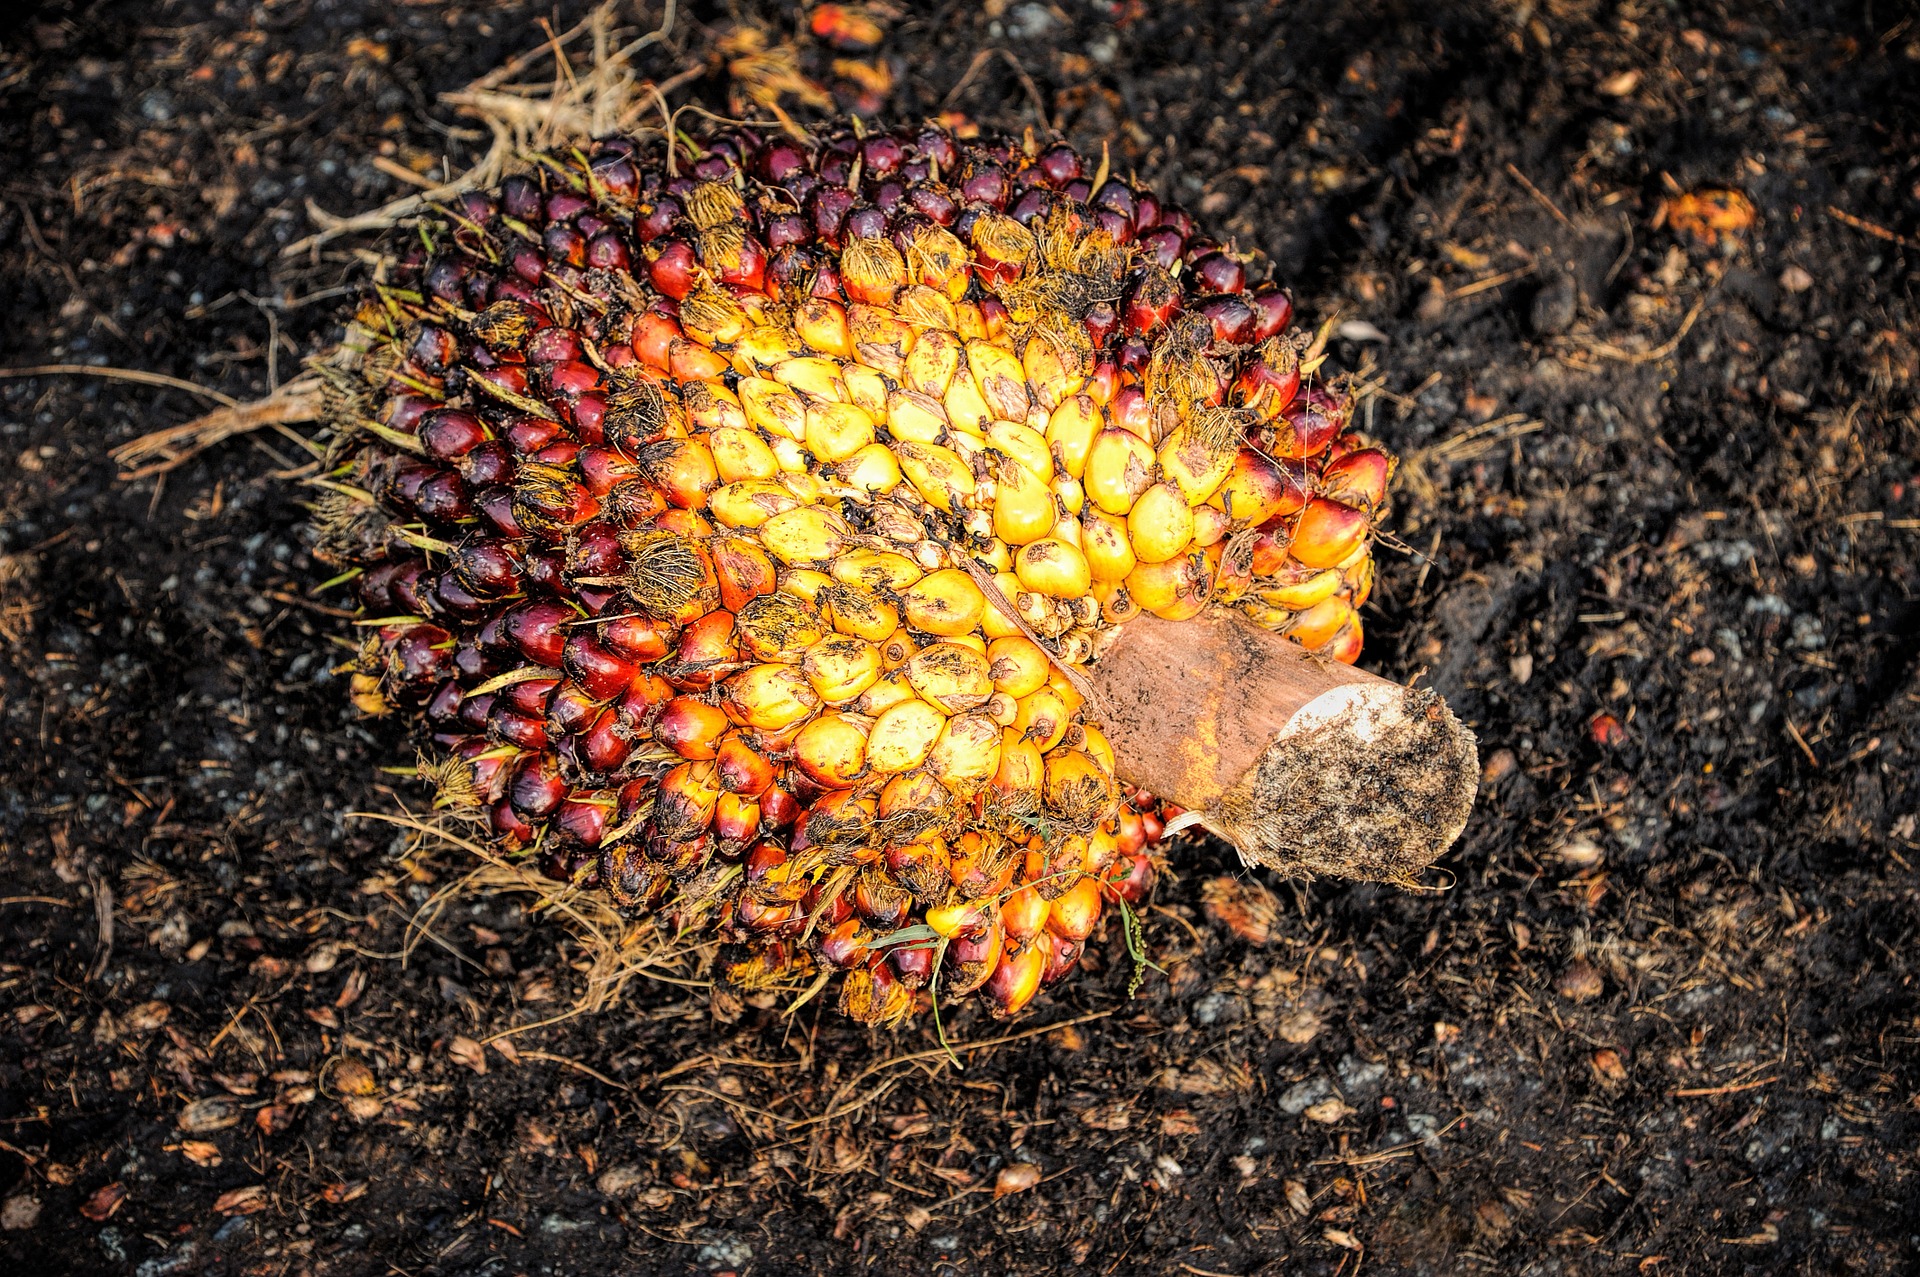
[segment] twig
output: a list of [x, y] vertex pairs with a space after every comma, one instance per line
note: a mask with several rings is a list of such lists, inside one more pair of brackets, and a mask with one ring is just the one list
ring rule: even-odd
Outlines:
[[50, 364], [15, 368], [0, 368], [0, 378], [51, 376], [89, 376], [182, 390], [229, 408], [237, 406], [238, 401], [222, 393], [186, 380], [144, 370], [75, 364]]
[[1050, 133], [1057, 133], [1035, 83], [1015, 55], [1003, 48], [989, 47], [976, 53], [965, 73], [943, 100], [942, 110], [949, 108], [970, 84], [991, 58], [997, 55], [1006, 61], [1019, 79], [1042, 126]]
[[1816, 755], [1807, 741], [1796, 725], [1792, 722], [1791, 718], [1786, 718], [1785, 723], [1789, 735], [1806, 757], [1812, 767], [1818, 770], [1821, 765]]
[[265, 427], [312, 421], [318, 418], [322, 404], [322, 378], [309, 372], [286, 383], [265, 398], [242, 405], [229, 400], [228, 405], [185, 423], [153, 432], [115, 448], [109, 455], [124, 468], [119, 478], [130, 481], [170, 471], [221, 441]]
[[625, 1091], [631, 1089], [626, 1084], [611, 1078], [584, 1064], [566, 1057], [542, 1051], [529, 1049], [522, 1049], [515, 1052], [520, 1059], [533, 1059], [556, 1063], [573, 1069], [591, 1077], [613, 1088]]
[[1508, 173], [1536, 200], [1546, 208], [1558, 221], [1571, 230], [1578, 230], [1565, 213], [1561, 211], [1555, 203], [1526, 177], [1513, 163], [1508, 162], [1505, 166]]
[[1920, 247], [1919, 242], [1844, 211], [1830, 204], [1826, 210], [1834, 218], [1851, 227], [1875, 237], [1902, 247], [1911, 248]]
[[1759, 1088], [1777, 1081], [1778, 1077], [1767, 1077], [1742, 1083], [1711, 1087], [1677, 1089], [1667, 1092], [1672, 1098], [1697, 1098], [1732, 1094]]
[[1584, 338], [1580, 341], [1585, 348], [1595, 354], [1620, 362], [1639, 364], [1656, 362], [1669, 356], [1674, 352], [1700, 316], [1708, 297], [1704, 294], [1693, 305], [1672, 337], [1666, 342], [1651, 350], [1638, 352], [1628, 350], [1597, 339]]

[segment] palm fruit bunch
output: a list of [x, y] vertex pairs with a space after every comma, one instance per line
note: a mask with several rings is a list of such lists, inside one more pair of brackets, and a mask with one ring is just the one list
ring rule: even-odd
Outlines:
[[628, 909], [719, 932], [723, 977], [740, 987], [795, 986], [841, 971], [840, 1006], [865, 1023], [898, 1023], [930, 983], [945, 997], [981, 991], [1007, 1016], [1075, 967], [1106, 903], [1140, 899], [1154, 877], [1148, 848], [1168, 811], [1122, 791], [1081, 672], [1141, 610], [1177, 620], [1226, 604], [1340, 662], [1356, 658], [1372, 568], [1368, 544], [1392, 463], [1349, 430], [1350, 395], [1315, 380], [1316, 344], [1291, 328], [1292, 301], [1170, 205], [1061, 145], [961, 137], [933, 126], [802, 139], [733, 130], [696, 145], [615, 139], [538, 160], [531, 171], [438, 211], [361, 305], [349, 334], [360, 366], [332, 391], [338, 445], [317, 518], [319, 556], [346, 569], [364, 614], [352, 688], [363, 710], [402, 710], [422, 723], [442, 803], [484, 817], [496, 846]]

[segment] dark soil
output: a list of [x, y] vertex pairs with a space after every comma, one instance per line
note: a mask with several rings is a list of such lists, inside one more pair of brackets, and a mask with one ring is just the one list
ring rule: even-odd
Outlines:
[[[1318, 881], [1260, 896], [1223, 846], [1179, 844], [1146, 930], [1159, 964], [1132, 1000], [1117, 928], [1095, 965], [1011, 1028], [1041, 1032], [943, 1064], [929, 1022], [874, 1037], [817, 1008], [715, 1022], [703, 989], [637, 982], [617, 1009], [522, 1034], [479, 1075], [449, 1045], [566, 1010], [582, 980], [569, 933], [501, 896], [457, 905], [404, 963], [395, 959], [416, 904], [464, 869], [456, 857], [398, 862], [391, 831], [345, 814], [397, 806], [379, 768], [411, 759], [400, 726], [356, 720], [333, 667], [346, 623], [311, 596], [293, 441], [271, 431], [222, 445], [156, 482], [121, 483], [106, 450], [203, 407], [179, 391], [71, 375], [0, 380], [0, 1197], [0, 1269], [21, 1274], [1004, 1273], [1897, 1272], [1920, 1267], [1920, 1004], [1915, 995], [1920, 795], [1920, 24], [1892, 4], [1409, 4], [996, 3], [891, 22], [889, 117], [935, 113], [981, 49], [1012, 50], [1058, 128], [1275, 259], [1308, 316], [1342, 316], [1336, 359], [1378, 381], [1370, 428], [1406, 456], [1366, 660], [1397, 678], [1421, 672], [1479, 732], [1488, 775], [1477, 813], [1428, 894]], [[291, 261], [278, 249], [313, 229], [306, 205], [347, 214], [404, 193], [373, 157], [469, 159], [484, 140], [436, 97], [577, 20], [586, 6], [355, 0], [47, 4], [0, 39], [0, 316], [7, 364], [93, 363], [170, 373], [249, 399], [337, 335], [341, 289], [364, 274], [351, 240]], [[684, 15], [643, 71], [711, 68], [680, 95], [729, 109], [719, 36], [766, 5]], [[995, 55], [950, 103], [997, 126], [1037, 125], [1034, 97]], [[1661, 202], [1706, 187], [1744, 192], [1758, 220], [1708, 246]], [[1007, 1033], [967, 1008], [946, 1021], [956, 1044]], [[995, 1200], [1007, 1165], [1037, 1165], [1039, 1185]], [[805, 27], [787, 5], [762, 13], [777, 40]], [[803, 66], [829, 80], [828, 54], [803, 35]]]

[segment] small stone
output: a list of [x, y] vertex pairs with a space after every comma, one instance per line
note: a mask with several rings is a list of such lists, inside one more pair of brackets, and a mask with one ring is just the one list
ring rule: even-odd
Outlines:
[[992, 1194], [996, 1200], [1005, 1196], [1027, 1190], [1038, 1184], [1042, 1178], [1040, 1168], [1030, 1163], [1015, 1163], [1001, 1169], [996, 1178]]
[[1303, 1114], [1313, 1122], [1329, 1125], [1336, 1124], [1356, 1111], [1337, 1096], [1309, 1106]]
[[1791, 293], [1799, 294], [1811, 288], [1814, 282], [1813, 277], [1804, 269], [1797, 265], [1790, 265], [1779, 275], [1779, 282], [1782, 288]]
[[1627, 1068], [1619, 1052], [1611, 1048], [1600, 1048], [1592, 1053], [1591, 1062], [1596, 1073], [1607, 1083], [1616, 1084], [1626, 1081], [1627, 1076]]
[[609, 1168], [601, 1173], [596, 1181], [596, 1186], [600, 1192], [610, 1197], [621, 1197], [635, 1189], [643, 1180], [644, 1174], [638, 1166], [624, 1164]]
[[1537, 336], [1546, 337], [1563, 335], [1571, 328], [1577, 315], [1578, 289], [1571, 275], [1566, 270], [1555, 270], [1548, 278], [1533, 298], [1529, 316], [1530, 325]]
[[1605, 856], [1604, 850], [1595, 840], [1584, 834], [1576, 834], [1561, 842], [1554, 850], [1552, 854], [1559, 863], [1569, 869], [1580, 870], [1591, 868], [1601, 863]]
[[1489, 755], [1483, 767], [1482, 782], [1488, 785], [1495, 785], [1516, 771], [1518, 767], [1517, 757], [1511, 749], [1501, 748]]
[[29, 1194], [22, 1193], [7, 1198], [0, 1206], [0, 1230], [21, 1231], [32, 1228], [40, 1216], [42, 1208], [40, 1201]]

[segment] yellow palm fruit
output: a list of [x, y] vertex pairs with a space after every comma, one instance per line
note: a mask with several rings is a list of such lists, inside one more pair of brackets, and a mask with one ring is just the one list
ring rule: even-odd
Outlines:
[[1289, 611], [1303, 611], [1330, 597], [1342, 587], [1343, 574], [1335, 569], [1314, 570], [1287, 567], [1272, 577], [1262, 579], [1255, 594], [1266, 605]]
[[950, 715], [974, 709], [985, 703], [994, 691], [988, 658], [952, 641], [928, 645], [903, 665], [904, 675], [919, 697]]
[[938, 398], [916, 391], [901, 389], [893, 392], [888, 398], [886, 412], [889, 432], [901, 442], [934, 444], [947, 432], [948, 422], [945, 409]]
[[1329, 642], [1354, 615], [1354, 610], [1344, 598], [1335, 596], [1324, 599], [1297, 613], [1283, 632], [1310, 650], [1314, 650]]
[[1097, 760], [1108, 774], [1117, 774], [1117, 762], [1115, 753], [1104, 733], [1096, 726], [1091, 723], [1084, 723], [1079, 725], [1085, 735], [1080, 748]]
[[891, 820], [903, 816], [918, 817], [943, 823], [953, 807], [953, 796], [939, 780], [927, 771], [917, 769], [893, 775], [882, 787], [877, 804], [877, 816], [883, 820]]
[[[805, 403], [780, 381], [759, 377], [744, 377], [737, 386], [742, 408], [751, 424], [774, 435], [796, 440], [803, 438], [805, 426]], [[781, 366], [805, 362], [801, 360], [786, 360]]]
[[968, 269], [973, 255], [962, 240], [944, 226], [924, 224], [913, 228], [906, 249], [906, 256], [910, 277], [931, 288], [952, 291], [953, 301], [963, 296], [970, 278]]
[[975, 384], [994, 417], [1014, 421], [1025, 421], [1032, 404], [1026, 385], [1026, 373], [1019, 360], [1006, 348], [988, 341], [975, 339], [966, 344], [967, 364]]
[[1356, 564], [1345, 572], [1350, 594], [1350, 602], [1356, 610], [1364, 605], [1370, 595], [1375, 579], [1375, 562], [1370, 555], [1366, 555]]
[[1063, 473], [1055, 475], [1049, 486], [1061, 508], [1068, 514], [1078, 516], [1082, 514], [1086, 507], [1084, 486], [1076, 479]]
[[1209, 505], [1192, 506], [1193, 524], [1193, 544], [1202, 548], [1220, 543], [1231, 529], [1231, 521], [1222, 509]]
[[930, 573], [900, 592], [902, 607], [908, 624], [921, 631], [943, 637], [966, 634], [979, 624], [985, 604], [984, 594], [965, 571], [948, 568]]
[[989, 423], [984, 437], [988, 444], [1011, 457], [1030, 472], [1043, 483], [1049, 483], [1055, 476], [1055, 469], [1049, 443], [1044, 435], [1024, 424], [1002, 420]]
[[923, 285], [916, 285], [902, 291], [895, 299], [895, 307], [902, 320], [921, 331], [923, 341], [927, 332], [953, 330], [958, 322], [953, 300], [942, 293]]
[[1023, 634], [994, 639], [987, 647], [989, 674], [994, 689], [1018, 699], [1025, 697], [1046, 684], [1051, 666], [1050, 657], [1045, 650]]
[[703, 289], [688, 296], [681, 302], [680, 323], [687, 336], [706, 346], [734, 342], [748, 331], [750, 322], [746, 312], [732, 296], [710, 289]]
[[880, 652], [876, 645], [862, 638], [836, 633], [820, 640], [808, 648], [799, 665], [819, 699], [829, 706], [840, 706], [855, 699], [878, 679], [882, 671]]
[[898, 627], [901, 615], [895, 606], [862, 586], [837, 582], [819, 592], [814, 601], [824, 619], [838, 633], [877, 643], [891, 635]]
[[941, 399], [946, 418], [954, 430], [982, 437], [995, 415], [993, 410], [970, 375], [956, 374]]
[[796, 308], [793, 319], [794, 332], [806, 345], [823, 355], [844, 359], [852, 356], [853, 348], [848, 334], [846, 310], [840, 303], [827, 299], [809, 298]]
[[1023, 546], [1015, 556], [1015, 572], [1025, 589], [1053, 598], [1069, 598], [1087, 593], [1091, 583], [1088, 561], [1080, 549], [1056, 538], [1048, 537]]
[[1094, 509], [1087, 509], [1081, 517], [1082, 552], [1087, 561], [1092, 582], [1121, 582], [1135, 568], [1137, 561], [1125, 519]]
[[782, 471], [778, 482], [804, 505], [819, 504], [828, 498], [827, 484], [817, 475], [804, 471]]
[[820, 399], [844, 402], [848, 397], [841, 376], [842, 363], [836, 359], [813, 356], [805, 356], [784, 361], [768, 369], [772, 378], [783, 385]]
[[750, 330], [736, 343], [729, 357], [736, 372], [743, 378], [761, 375], [765, 369], [785, 359], [802, 355], [806, 352], [798, 335], [791, 329], [773, 325], [763, 325]]
[[1192, 511], [1178, 488], [1173, 483], [1161, 482], [1149, 487], [1136, 501], [1127, 515], [1127, 530], [1136, 558], [1143, 562], [1163, 562], [1176, 556], [1191, 543], [1194, 523]]
[[770, 480], [778, 474], [780, 467], [772, 451], [758, 433], [750, 429], [725, 428], [711, 432], [707, 439], [719, 479], [723, 484], [744, 480]]
[[971, 557], [993, 573], [1012, 572], [1012, 553], [1010, 547], [1003, 541], [996, 539], [989, 539], [985, 550], [971, 552]]
[[807, 474], [813, 462], [812, 456], [798, 440], [770, 432], [766, 442], [782, 474]]
[[956, 334], [943, 330], [930, 330], [922, 334], [908, 358], [900, 379], [904, 388], [938, 400], [945, 395], [962, 361], [964, 352], [961, 340]]
[[758, 480], [744, 480], [718, 486], [708, 496], [708, 512], [717, 524], [731, 528], [758, 528], [775, 516], [801, 507], [801, 502], [784, 484]]
[[820, 506], [801, 506], [772, 516], [761, 527], [761, 541], [770, 554], [785, 565], [796, 566], [829, 561], [844, 549], [851, 530], [838, 515]]
[[1052, 492], [1033, 472], [1010, 456], [1002, 455], [1005, 463], [998, 468], [998, 478], [992, 513], [992, 524], [995, 537], [1009, 546], [1020, 546], [1037, 540], [1049, 533], [1057, 519], [1058, 509]]
[[1071, 712], [1057, 688], [1044, 686], [1019, 699], [1019, 709], [1009, 729], [1018, 733], [1023, 739], [1030, 740], [1044, 754], [1058, 744], [1066, 732], [1071, 720]]
[[1071, 623], [1055, 606], [1057, 601], [1045, 595], [1024, 588], [1017, 591], [1012, 598], [1020, 620], [1027, 629], [1048, 638], [1055, 638], [1070, 628]]
[[866, 750], [867, 763], [876, 773], [895, 774], [913, 769], [923, 762], [946, 725], [947, 715], [918, 698], [910, 698], [891, 705], [879, 714], [869, 734]]
[[849, 401], [876, 416], [883, 415], [891, 387], [886, 377], [876, 370], [857, 364], [850, 363], [842, 366], [842, 381], [846, 385]]
[[895, 552], [861, 548], [849, 551], [835, 560], [830, 569], [834, 579], [846, 584], [863, 586], [872, 591], [900, 591], [920, 579], [925, 574], [911, 558]]
[[804, 675], [791, 665], [769, 663], [755, 666], [728, 679], [723, 685], [723, 708], [733, 721], [760, 731], [776, 731], [799, 722], [816, 709], [820, 702]]
[[[891, 304], [895, 293], [907, 283], [907, 268], [903, 256], [890, 239], [883, 236], [849, 239], [841, 254], [840, 269], [848, 294], [864, 298], [879, 306]], [[857, 305], [852, 310], [857, 311], [862, 308]]]
[[918, 337], [918, 331], [886, 308], [861, 304], [849, 306], [849, 332], [854, 344], [854, 359], [859, 363], [882, 372], [898, 381], [904, 371], [906, 360]]
[[874, 441], [874, 420], [869, 412], [852, 403], [816, 402], [806, 409], [803, 439], [807, 446], [822, 463], [831, 464], [844, 460]]
[[1125, 515], [1152, 483], [1156, 461], [1152, 448], [1139, 436], [1118, 427], [1109, 426], [1102, 429], [1089, 448], [1084, 474], [1080, 476], [1090, 502], [1107, 513]]
[[927, 503], [946, 513], [953, 513], [975, 491], [976, 485], [972, 472], [952, 450], [938, 445], [904, 443], [895, 450], [906, 478]]
[[1100, 410], [1089, 396], [1080, 393], [1063, 400], [1050, 414], [1045, 436], [1051, 452], [1060, 469], [1075, 480], [1083, 478], [1089, 452], [1104, 423]]
[[1139, 564], [1124, 582], [1128, 591], [1141, 608], [1167, 620], [1184, 620], [1196, 615], [1210, 602], [1212, 580], [1204, 555], [1201, 551], [1190, 551], [1163, 562]]
[[997, 792], [1010, 797], [1028, 796], [1034, 804], [1038, 804], [1044, 779], [1043, 755], [1035, 743], [1025, 738], [1017, 728], [1008, 726], [1002, 729], [999, 765], [992, 783]]
[[742, 607], [735, 617], [734, 639], [747, 655], [762, 662], [797, 663], [808, 648], [826, 636], [828, 630], [818, 612], [807, 599], [793, 592], [789, 574], [782, 577], [780, 592], [758, 596]]
[[1036, 333], [1028, 341], [1022, 357], [1023, 370], [1033, 398], [1042, 409], [1049, 412], [1064, 400], [1080, 392], [1088, 379], [1080, 367], [1083, 361], [1078, 352], [1066, 350], [1045, 335]]
[[810, 569], [792, 568], [779, 575], [779, 591], [812, 605], [822, 589], [833, 584], [833, 578], [824, 573]]
[[899, 669], [919, 651], [919, 646], [904, 624], [886, 639], [879, 641], [884, 669], [891, 671]]
[[1049, 669], [1048, 686], [1060, 698], [1070, 717], [1078, 714], [1084, 705], [1085, 698], [1057, 662]]
[[1110, 816], [1118, 798], [1118, 787], [1112, 775], [1094, 758], [1082, 750], [1062, 749], [1046, 753], [1043, 795], [1048, 809], [1089, 827]]
[[1122, 582], [1095, 580], [1093, 587], [1093, 595], [1100, 605], [1101, 616], [1108, 624], [1118, 626], [1139, 615], [1141, 610]]
[[956, 715], [948, 719], [926, 758], [925, 766], [929, 772], [959, 793], [968, 793], [990, 782], [998, 769], [1002, 729], [983, 713], [970, 712]]
[[876, 718], [892, 707], [905, 701], [916, 699], [911, 686], [899, 669], [884, 674], [878, 679], [848, 707], [853, 711], [872, 718]]
[[1049, 535], [1084, 552], [1081, 520], [1070, 514], [1062, 514], [1049, 531]]
[[1232, 448], [1214, 446], [1212, 441], [1200, 437], [1190, 424], [1182, 423], [1169, 433], [1161, 444], [1157, 456], [1164, 478], [1176, 485], [1188, 505], [1200, 505], [1206, 502], [1221, 485], [1233, 467], [1234, 452]]
[[988, 598], [982, 615], [981, 631], [989, 641], [1009, 636], [1019, 635], [1024, 632], [1013, 615], [1013, 600], [1021, 591], [1019, 579], [1012, 571], [1010, 561], [1008, 568], [995, 571], [994, 584], [1008, 604], [1006, 608]]
[[794, 738], [791, 747], [793, 761], [811, 778], [818, 783], [835, 789], [849, 787], [867, 773], [867, 745], [870, 727], [865, 720], [828, 709], [809, 721]]
[[1003, 727], [1010, 726], [1018, 713], [1018, 701], [1004, 692], [996, 691], [982, 708], [996, 723]]
[[845, 488], [874, 495], [890, 492], [903, 480], [897, 460], [885, 445], [871, 442], [835, 467], [832, 474]]

